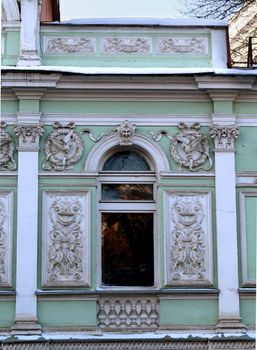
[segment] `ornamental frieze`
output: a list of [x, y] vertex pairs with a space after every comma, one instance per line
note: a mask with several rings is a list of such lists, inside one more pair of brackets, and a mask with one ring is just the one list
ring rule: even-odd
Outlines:
[[152, 50], [152, 45], [151, 38], [141, 37], [110, 37], [106, 38], [102, 38], [102, 53], [109, 54], [151, 54]]
[[214, 138], [215, 148], [217, 150], [227, 150], [234, 151], [235, 145], [235, 139], [238, 138], [239, 134], [240, 134], [239, 129], [238, 127], [223, 127], [215, 126], [210, 129], [210, 135], [213, 140]]
[[16, 170], [17, 166], [16, 162], [14, 159], [13, 155], [15, 147], [13, 139], [11, 135], [5, 130], [6, 126], [5, 122], [1, 122], [0, 125], [0, 171], [5, 170], [12, 170], [10, 171]]
[[[169, 135], [167, 131], [162, 130], [155, 134], [151, 132], [152, 137], [155, 141], [159, 142], [163, 136], [167, 136], [170, 141], [170, 152], [174, 160], [179, 164], [180, 168], [183, 167], [187, 168], [191, 171], [205, 170], [206, 171], [211, 169], [213, 163], [210, 155], [210, 151], [208, 142], [207, 137], [199, 132], [200, 125], [199, 123], [195, 123], [191, 125], [187, 125], [184, 123], [180, 123], [178, 126], [179, 132], [173, 136]], [[207, 162], [206, 166], [204, 164]]]
[[207, 38], [195, 37], [191, 38], [181, 37], [163, 37], [157, 39], [158, 45], [158, 52], [161, 54], [200, 54], [204, 55], [208, 54], [208, 42]]
[[73, 54], [94, 54], [96, 51], [96, 39], [92, 37], [45, 37], [44, 40], [44, 49], [45, 53], [50, 54], [66, 54], [64, 53]]
[[11, 286], [11, 253], [12, 231], [12, 226], [11, 222], [13, 213], [12, 210], [12, 192], [0, 192], [0, 286]]
[[43, 273], [44, 279], [43, 283], [48, 286], [61, 285], [86, 285], [90, 282], [88, 281], [89, 267], [89, 249], [88, 242], [89, 230], [87, 225], [89, 212], [88, 201], [88, 193], [44, 193], [44, 219], [45, 225], [44, 230]]
[[211, 263], [211, 251], [210, 247], [211, 243], [210, 210], [210, 194], [191, 195], [181, 194], [168, 195], [167, 202], [168, 211], [167, 246], [167, 284], [210, 284], [212, 280]]

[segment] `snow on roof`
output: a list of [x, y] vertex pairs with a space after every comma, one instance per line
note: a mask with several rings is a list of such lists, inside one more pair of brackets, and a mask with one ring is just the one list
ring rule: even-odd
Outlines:
[[201, 19], [197, 19], [193, 18], [193, 19], [180, 18], [176, 19], [164, 18], [81, 18], [79, 19], [74, 19], [60, 22], [60, 24], [77, 25], [111, 25], [134, 26], [158, 26], [163, 27], [161, 26], [176, 27], [186, 26], [193, 27], [228, 27], [228, 22], [224, 20]]
[[59, 66], [45, 66], [23, 67], [6, 66], [2, 66], [2, 71], [13, 71], [17, 72], [19, 71], [42, 72], [59, 72], [80, 74], [91, 75], [154, 75], [180, 75], [203, 74], [226, 75], [239, 75], [237, 76], [246, 75], [257, 75], [257, 69], [214, 68], [177, 68], [155, 67], [140, 68], [122, 67], [81, 67]]

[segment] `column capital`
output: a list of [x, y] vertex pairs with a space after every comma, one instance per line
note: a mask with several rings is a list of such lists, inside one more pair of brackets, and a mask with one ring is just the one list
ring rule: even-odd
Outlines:
[[14, 129], [15, 134], [18, 136], [19, 140], [19, 145], [18, 150], [21, 151], [30, 151], [34, 152], [39, 150], [39, 142], [40, 136], [42, 136], [44, 132], [44, 130], [42, 126], [38, 124], [31, 125], [27, 124], [19, 124], [21, 125], [17, 125]]
[[210, 135], [212, 139], [214, 139], [215, 146], [215, 150], [218, 151], [235, 151], [234, 145], [235, 143], [235, 139], [238, 138], [240, 132], [239, 131], [239, 127], [233, 126], [212, 126], [210, 129]]

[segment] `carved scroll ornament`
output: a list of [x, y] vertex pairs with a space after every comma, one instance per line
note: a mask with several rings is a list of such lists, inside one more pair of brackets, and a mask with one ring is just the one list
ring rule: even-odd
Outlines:
[[3, 170], [14, 170], [18, 167], [13, 157], [14, 148], [15, 148], [13, 139], [11, 135], [5, 130], [6, 124], [3, 122], [1, 122], [0, 127], [0, 171]]
[[32, 151], [36, 150], [39, 146], [39, 142], [40, 136], [42, 136], [44, 132], [43, 126], [39, 125], [17, 125], [14, 129], [15, 134], [18, 136], [19, 140], [19, 147], [28, 150], [32, 150]]
[[238, 138], [240, 132], [238, 127], [212, 127], [210, 130], [210, 137], [214, 139], [215, 147], [216, 150], [229, 150], [234, 151], [234, 149], [235, 139]]

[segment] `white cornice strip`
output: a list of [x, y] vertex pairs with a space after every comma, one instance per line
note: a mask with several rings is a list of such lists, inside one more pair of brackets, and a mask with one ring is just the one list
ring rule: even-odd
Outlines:
[[206, 68], [178, 68], [156, 67], [130, 68], [132, 67], [75, 67], [53, 66], [44, 66], [24, 67], [2, 66], [2, 71], [25, 71], [38, 72], [43, 71], [54, 72], [62, 72], [82, 74], [95, 75], [111, 74], [112, 75], [125, 75], [129, 74], [136, 75], [159, 74], [170, 75], [196, 74], [208, 73], [218, 75], [248, 75], [257, 76], [257, 70], [253, 69], [248, 69]]

